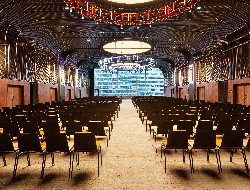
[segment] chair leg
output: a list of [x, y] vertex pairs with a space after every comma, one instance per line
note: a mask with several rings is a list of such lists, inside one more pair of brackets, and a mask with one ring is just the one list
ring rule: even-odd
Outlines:
[[46, 153], [43, 152], [43, 158], [42, 165], [41, 178], [43, 178], [45, 171], [44, 173], [46, 159]]
[[98, 178], [99, 176], [99, 150], [98, 152]]
[[210, 149], [208, 149], [207, 152], [207, 162], [209, 162]]
[[190, 163], [191, 173], [194, 173], [193, 160], [192, 154], [192, 150], [193, 149], [189, 150], [189, 157]]
[[74, 156], [74, 152], [72, 156], [72, 152], [70, 152], [70, 161], [69, 174], [69, 178], [72, 178], [73, 168]]
[[15, 163], [14, 165], [13, 178], [15, 178], [17, 169], [19, 156], [19, 152], [16, 152]]
[[30, 158], [29, 153], [28, 151], [27, 156], [28, 166], [31, 166], [30, 162]]
[[[162, 157], [162, 150], [163, 148], [161, 144], [161, 146], [161, 159]], [[157, 154], [157, 150], [156, 148], [156, 152]]]
[[247, 174], [248, 172], [249, 174], [249, 170], [246, 156], [245, 151], [245, 149], [242, 149], [242, 152], [245, 166]]
[[183, 148], [183, 161], [185, 164], [185, 150]]
[[80, 155], [79, 151], [77, 155], [76, 153], [77, 160], [77, 164], [79, 167], [80, 159]]
[[109, 141], [110, 139], [110, 135], [111, 137], [110, 131], [111, 133], [110, 128], [109, 126]]
[[56, 165], [54, 163], [54, 153], [51, 153], [52, 162], [52, 166]]
[[166, 155], [165, 157], [165, 174], [166, 172]]
[[101, 154], [101, 166], [102, 164], [102, 152]]
[[215, 150], [216, 154], [217, 161], [218, 169], [219, 173], [222, 173], [221, 161], [220, 158], [219, 149], [217, 149]]
[[5, 156], [4, 152], [2, 155], [4, 166], [7, 166]]
[[230, 155], [230, 162], [232, 162], [233, 154], [234, 156], [234, 150], [232, 148]]

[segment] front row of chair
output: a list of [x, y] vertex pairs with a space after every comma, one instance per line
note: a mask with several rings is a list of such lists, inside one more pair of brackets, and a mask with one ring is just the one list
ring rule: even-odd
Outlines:
[[[26, 152], [27, 156], [28, 166], [30, 166], [30, 159], [29, 154], [36, 152], [43, 154], [42, 169], [41, 174], [41, 178], [43, 178], [45, 169], [46, 159], [47, 154], [51, 153], [52, 163], [52, 167], [54, 164], [54, 152], [70, 152], [69, 177], [72, 178], [74, 159], [75, 158], [77, 162], [77, 165], [79, 165], [79, 152], [98, 152], [98, 178], [99, 176], [99, 171], [100, 161], [99, 157], [101, 152], [101, 147], [99, 142], [96, 142], [95, 135], [92, 133], [79, 133], [75, 133], [74, 142], [74, 146], [71, 148], [69, 148], [67, 138], [65, 133], [53, 134], [45, 135], [46, 143], [40, 143], [39, 137], [35, 134], [23, 133], [18, 136], [18, 148], [19, 149], [15, 150], [9, 134], [0, 134], [0, 153], [2, 154], [4, 166], [6, 166], [5, 153], [11, 153], [16, 152], [13, 175], [15, 178], [18, 166], [19, 155]], [[102, 164], [102, 154], [101, 156], [101, 166]], [[46, 147], [43, 146], [46, 144]]]
[[[243, 148], [243, 143], [244, 133], [241, 131], [231, 131], [224, 134], [223, 137], [221, 144], [219, 143], [216, 144], [216, 132], [209, 133], [205, 132], [200, 132], [196, 134], [193, 146], [192, 148], [191, 146], [188, 142], [189, 135], [187, 131], [184, 130], [180, 131], [172, 131], [165, 136], [168, 136], [166, 141], [164, 139], [161, 148], [161, 157], [162, 155], [162, 150], [164, 150], [164, 156], [165, 154], [165, 150], [170, 149], [175, 149], [175, 150], [179, 149], [183, 150], [183, 162], [185, 162], [185, 155], [187, 151], [189, 154], [191, 173], [194, 173], [193, 159], [192, 152], [193, 149], [203, 149], [207, 150], [207, 161], [209, 161], [210, 150], [214, 149], [215, 150], [218, 168], [219, 173], [222, 173], [222, 169], [221, 165], [220, 154], [219, 150], [224, 149], [231, 149], [230, 162], [232, 162], [233, 155], [234, 153], [237, 149], [241, 150], [243, 157], [246, 170], [247, 173], [249, 173], [248, 165], [245, 152], [246, 149], [250, 148], [250, 140], [245, 148]], [[165, 173], [166, 171], [166, 155], [165, 157]]]

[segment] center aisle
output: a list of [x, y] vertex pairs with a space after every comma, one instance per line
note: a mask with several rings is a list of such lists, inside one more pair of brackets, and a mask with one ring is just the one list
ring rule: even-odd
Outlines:
[[140, 188], [149, 189], [156, 188], [156, 184], [162, 183], [164, 179], [164, 165], [159, 157], [155, 152], [154, 142], [152, 136], [145, 132], [145, 124], [142, 124], [135, 107], [133, 105], [131, 100], [125, 99], [121, 105], [121, 110], [119, 113], [119, 118], [116, 119], [114, 123], [114, 127], [109, 145], [103, 158], [103, 165], [100, 171], [100, 177], [91, 184], [91, 188], [102, 188], [112, 189], [115, 188], [126, 188], [133, 189]]

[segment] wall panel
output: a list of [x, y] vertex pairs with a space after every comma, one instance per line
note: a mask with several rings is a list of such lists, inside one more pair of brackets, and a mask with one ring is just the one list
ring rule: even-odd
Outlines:
[[28, 82], [24, 81], [15, 80], [5, 79], [0, 79], [0, 109], [2, 109], [2, 107], [7, 107], [7, 91], [8, 85], [19, 86], [23, 86], [24, 90], [24, 105], [28, 105], [30, 102], [30, 86]]

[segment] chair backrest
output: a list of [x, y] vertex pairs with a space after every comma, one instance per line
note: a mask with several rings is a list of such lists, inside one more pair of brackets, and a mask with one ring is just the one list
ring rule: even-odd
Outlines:
[[93, 152], [97, 151], [96, 141], [95, 136], [93, 133], [75, 133], [74, 138], [74, 151], [79, 152]]
[[14, 148], [12, 143], [11, 138], [9, 134], [5, 134], [4, 133], [0, 134], [0, 152], [10, 152], [14, 151]]
[[230, 148], [234, 148], [239, 149], [243, 147], [243, 141], [244, 135], [243, 131], [239, 131], [231, 130], [233, 131], [229, 131], [225, 133], [223, 137], [221, 147], [219, 148], [223, 148], [225, 149]]
[[173, 121], [167, 120], [162, 120], [158, 122], [157, 129], [157, 133], [160, 134], [167, 134], [171, 131], [173, 131], [173, 127], [174, 125]]
[[181, 120], [179, 121], [178, 122], [177, 129], [180, 130], [186, 130], [190, 136], [193, 132], [193, 129], [194, 125], [195, 125], [193, 121], [189, 120]]
[[36, 123], [32, 122], [27, 122], [23, 127], [23, 133], [34, 133], [39, 134], [39, 129]]
[[12, 122], [10, 118], [6, 118], [4, 119], [3, 119], [2, 123], [3, 133], [6, 133], [11, 135], [11, 137], [17, 137], [20, 133], [19, 128], [17, 122]]
[[237, 131], [239, 129], [240, 130], [244, 129], [247, 133], [248, 132], [250, 131], [250, 121], [248, 120], [239, 120], [237, 128]]
[[199, 120], [197, 128], [197, 131], [212, 131], [213, 129], [213, 121], [209, 120]]
[[188, 147], [188, 132], [186, 131], [173, 131], [169, 132], [167, 140], [167, 145], [166, 147], [170, 149], [187, 149]]
[[209, 131], [202, 131], [198, 133], [197, 133], [195, 137], [193, 148], [198, 149], [215, 149], [216, 147], [216, 135], [215, 131], [207, 132]]
[[64, 152], [68, 152], [69, 150], [69, 148], [66, 135], [65, 133], [61, 133], [59, 134], [45, 134], [46, 146], [46, 151], [49, 152], [53, 152], [57, 151]]
[[106, 136], [106, 134], [104, 128], [105, 127], [107, 127], [105, 123], [106, 122], [98, 121], [90, 121], [88, 125], [88, 131], [94, 134], [94, 135], [101, 136]]
[[42, 150], [38, 135], [36, 134], [27, 133], [23, 133], [18, 136], [18, 147], [20, 152], [42, 152]]
[[60, 133], [60, 128], [58, 123], [54, 122], [50, 122], [46, 121], [43, 126], [44, 131], [45, 133], [58, 134]]
[[220, 133], [225, 133], [227, 131], [231, 131], [233, 126], [233, 124], [231, 120], [220, 120], [219, 119], [217, 128], [216, 132], [217, 134]]
[[69, 121], [70, 122], [66, 122], [62, 125], [65, 127], [66, 127], [66, 134], [69, 135], [74, 135], [76, 131], [77, 132], [81, 132], [82, 131], [82, 127], [81, 122]]

